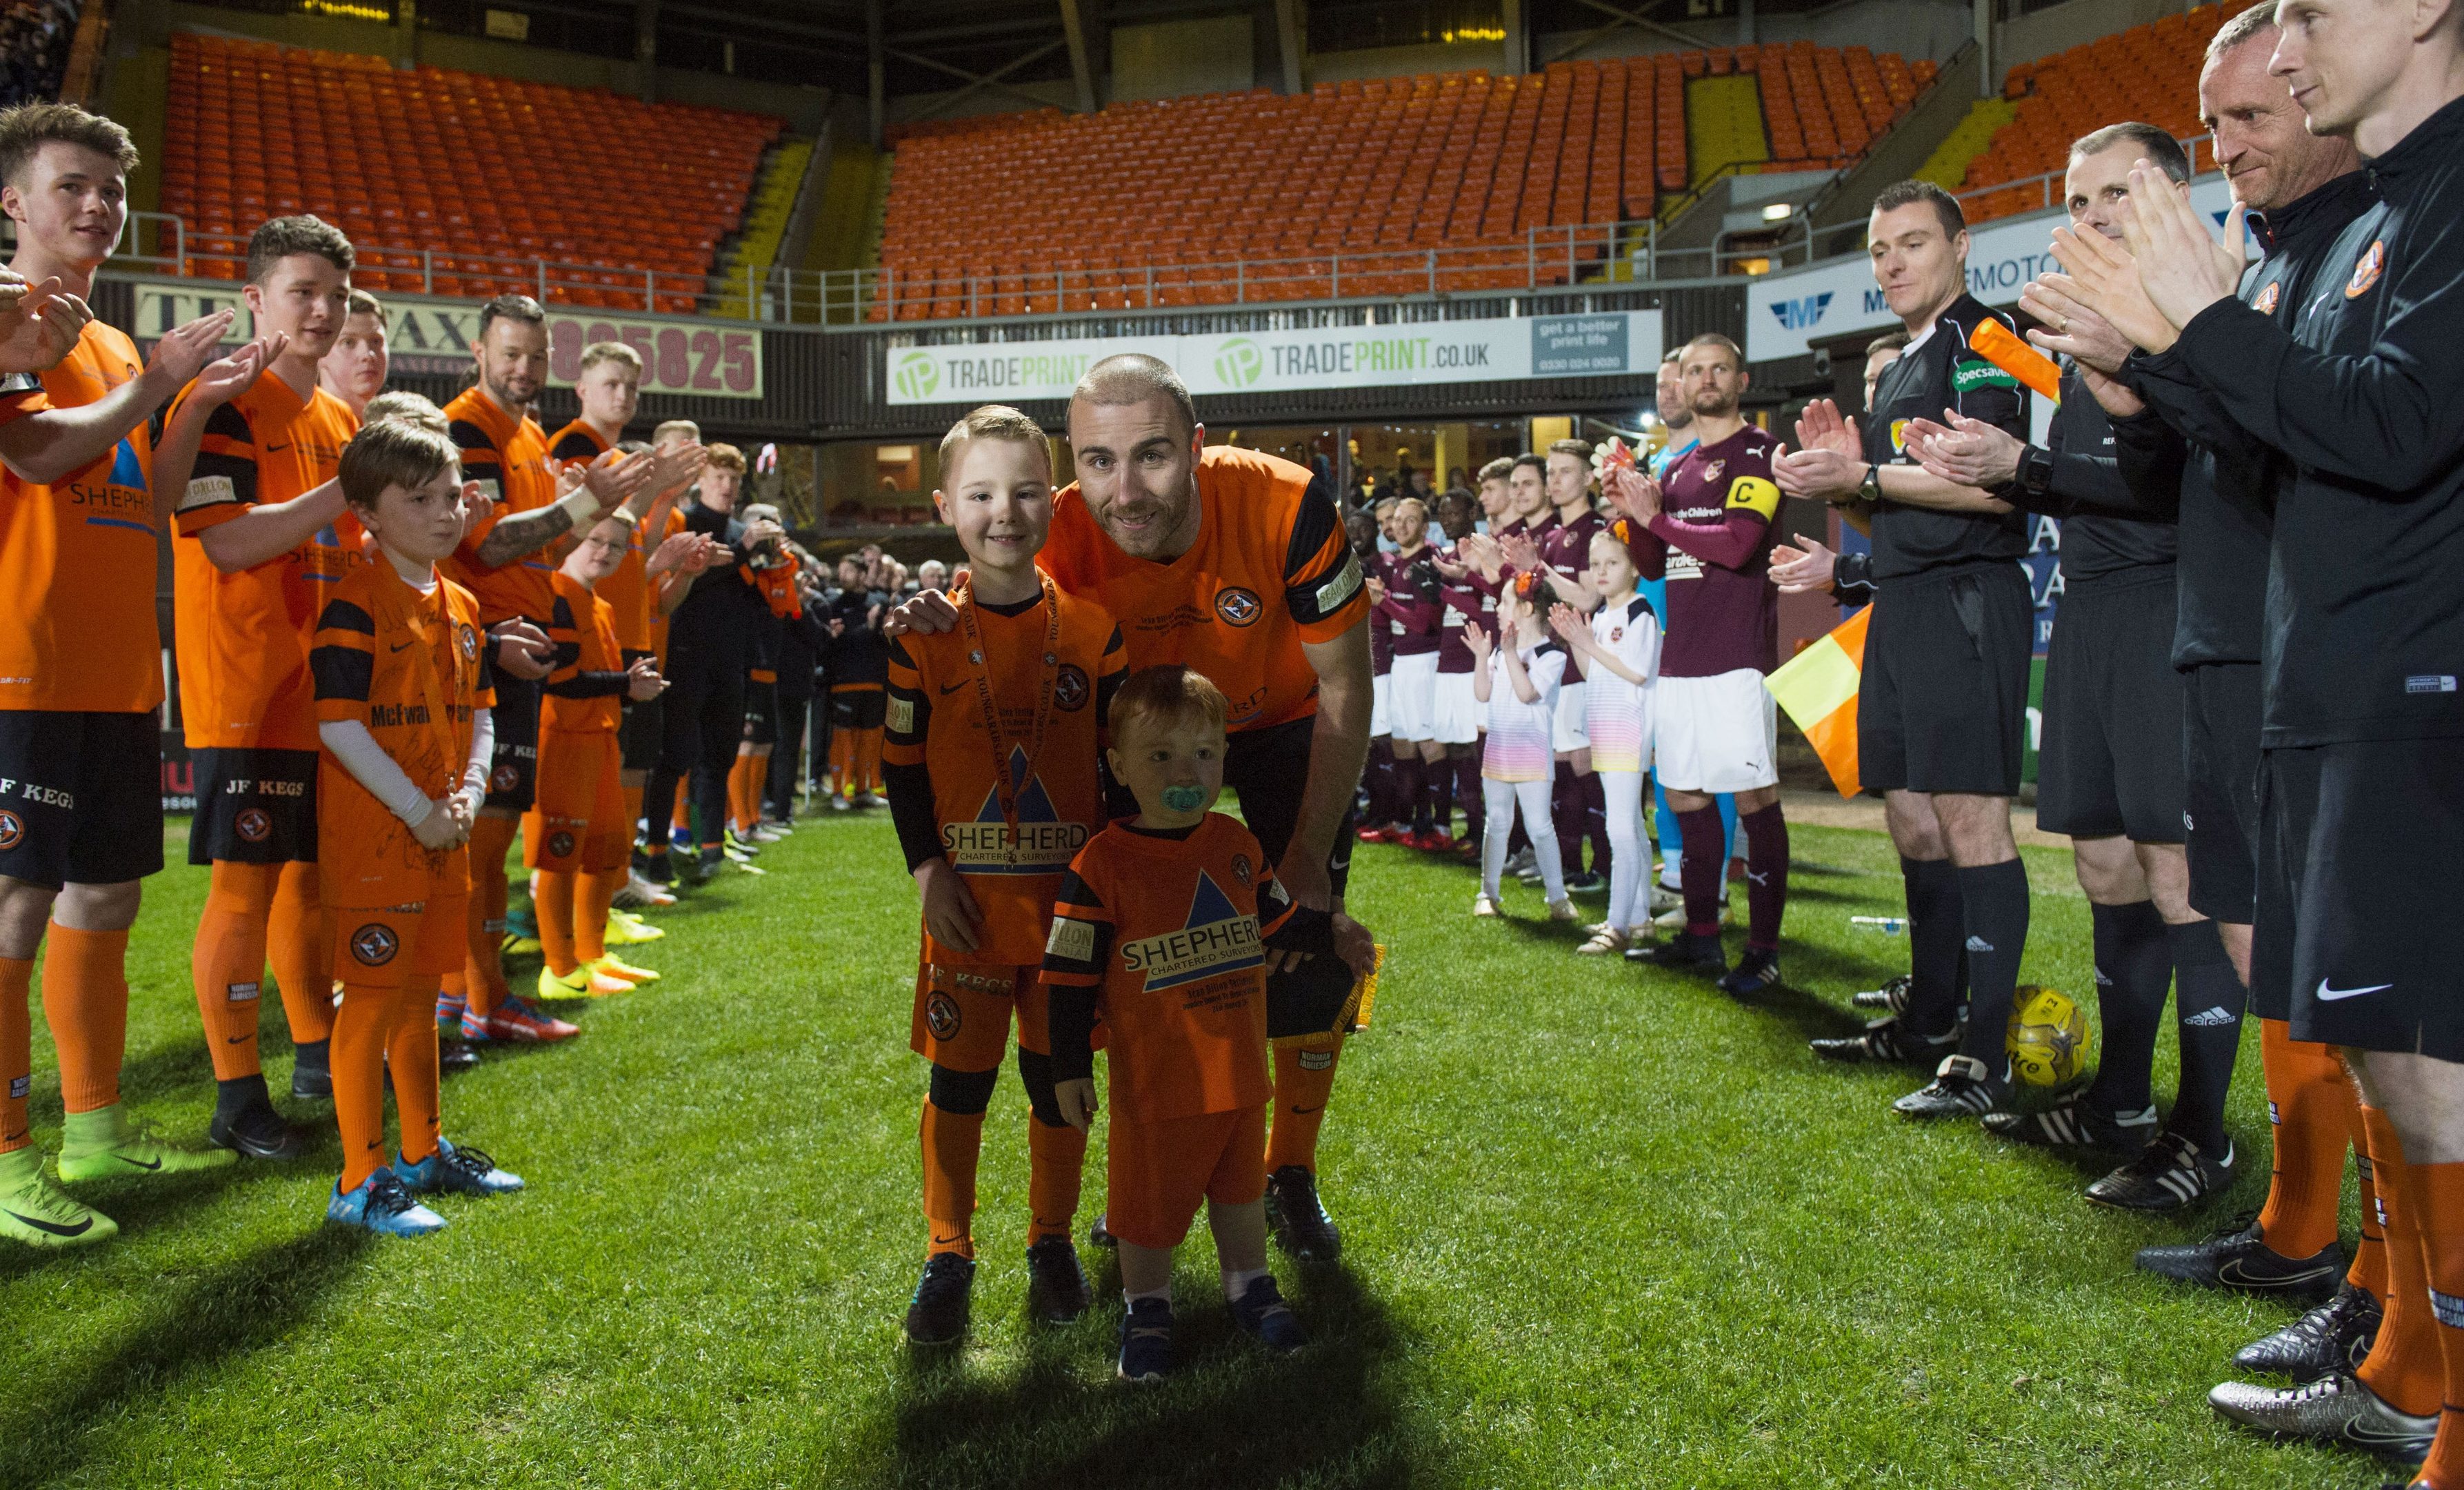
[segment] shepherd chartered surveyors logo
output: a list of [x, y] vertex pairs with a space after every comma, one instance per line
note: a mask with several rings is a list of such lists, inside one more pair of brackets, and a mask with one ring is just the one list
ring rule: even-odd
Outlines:
[[940, 381], [939, 367], [929, 352], [912, 349], [901, 357], [891, 375], [894, 389], [901, 398], [912, 400], [927, 399], [937, 390]]

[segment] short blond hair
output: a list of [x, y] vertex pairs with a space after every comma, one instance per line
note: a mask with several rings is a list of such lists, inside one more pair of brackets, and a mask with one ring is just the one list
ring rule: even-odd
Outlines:
[[700, 440], [700, 432], [696, 422], [689, 419], [671, 419], [660, 423], [653, 431], [652, 441], [654, 445], [666, 440], [671, 434], [679, 435], [689, 442], [697, 444]]
[[354, 287], [349, 293], [346, 315], [369, 315], [384, 320], [384, 311], [381, 301], [369, 291]]
[[1553, 441], [1548, 446], [1546, 454], [1551, 456], [1563, 455], [1572, 456], [1580, 461], [1588, 463], [1592, 459], [1594, 448], [1591, 442], [1577, 438], [1569, 438]]
[[[586, 345], [582, 352], [577, 375], [588, 373], [597, 365], [607, 362], [614, 362], [626, 367], [638, 380], [643, 370], [643, 360], [638, 350], [627, 344], [615, 341], [600, 341]], [[680, 420], [670, 423], [686, 423]]]
[[1516, 461], [1510, 456], [1501, 456], [1484, 463], [1478, 471], [1477, 478], [1483, 485], [1492, 480], [1505, 481], [1510, 479]]
[[1011, 406], [987, 405], [977, 408], [955, 422], [939, 443], [938, 465], [945, 474], [974, 440], [991, 438], [1031, 444], [1043, 454], [1049, 478], [1050, 448], [1044, 431], [1032, 418]]
[[730, 471], [741, 476], [747, 471], [747, 461], [741, 451], [735, 446], [723, 443], [716, 443], [706, 446], [706, 463], [709, 467]]
[[1227, 728], [1228, 700], [1208, 678], [1182, 664], [1163, 664], [1135, 670], [1125, 678], [1111, 701], [1106, 723], [1116, 744], [1126, 736], [1132, 724], [1202, 723], [1221, 736]]
[[450, 434], [450, 421], [439, 407], [424, 395], [407, 389], [387, 389], [371, 397], [362, 415], [363, 427], [384, 422], [403, 423], [442, 434]]
[[364, 424], [341, 455], [339, 478], [347, 504], [363, 510], [374, 510], [385, 489], [395, 486], [412, 490], [426, 485], [446, 470], [458, 467], [459, 451], [445, 433], [397, 418]]

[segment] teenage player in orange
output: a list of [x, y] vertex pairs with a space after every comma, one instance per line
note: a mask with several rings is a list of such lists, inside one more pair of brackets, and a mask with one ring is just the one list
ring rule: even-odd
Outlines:
[[[59, 1171], [64, 1181], [170, 1172], [231, 1162], [228, 1150], [194, 1152], [161, 1144], [130, 1123], [119, 1090], [128, 995], [123, 960], [144, 877], [163, 867], [158, 707], [163, 696], [155, 601], [155, 530], [147, 470], [149, 415], [211, 361], [231, 313], [203, 318], [165, 334], [142, 370], [134, 344], [121, 331], [85, 318], [82, 300], [125, 224], [125, 178], [139, 157], [121, 126], [70, 105], [30, 104], [0, 112], [0, 205], [16, 228], [12, 272], [37, 287], [57, 281], [58, 334], [77, 323], [75, 343], [50, 370], [0, 380], [0, 1236], [46, 1248], [108, 1238], [117, 1227], [46, 1180], [30, 1130], [27, 1100], [32, 1081], [30, 994], [35, 953], [48, 942], [43, 1008], [58, 1049], [66, 1126]], [[247, 365], [260, 354], [253, 345], [232, 359]]]
[[536, 805], [523, 817], [524, 862], [531, 868], [543, 963], [537, 985], [540, 997], [605, 996], [657, 978], [654, 972], [628, 966], [608, 952], [605, 934], [614, 895], [626, 882], [633, 834], [619, 781], [621, 760], [617, 738], [624, 701], [648, 701], [666, 687], [649, 652], [621, 645], [611, 607], [593, 588], [617, 571], [632, 543], [632, 523], [620, 511], [596, 523], [570, 549], [552, 580], [554, 596], [550, 626], [554, 669], [544, 683]]
[[592, 526], [652, 478], [650, 462], [616, 463], [613, 453], [602, 454], [566, 491], [549, 465], [546, 436], [530, 411], [548, 372], [545, 311], [529, 297], [506, 294], [481, 308], [479, 336], [473, 345], [478, 380], [445, 408], [465, 472], [488, 505], [471, 520], [446, 572], [473, 592], [498, 649], [495, 663], [495, 753], [488, 798], [472, 832], [469, 951], [463, 1033], [469, 1040], [535, 1040], [565, 1037], [574, 1030], [510, 993], [499, 953], [508, 896], [504, 861], [521, 816], [532, 805], [536, 780], [539, 681], [550, 669], [546, 626], [554, 607], [548, 548], [565, 534]]
[[348, 312], [331, 348], [318, 365], [319, 386], [344, 404], [356, 415], [365, 418], [368, 401], [384, 390], [389, 368], [386, 323], [381, 302], [367, 291], [355, 288], [349, 292]]
[[[1226, 777], [1296, 902], [1341, 916], [1346, 822], [1367, 753], [1372, 699], [1367, 596], [1332, 498], [1306, 467], [1232, 446], [1208, 447], [1185, 387], [1167, 365], [1141, 354], [1121, 354], [1095, 365], [1076, 387], [1069, 408], [1069, 435], [1079, 481], [1056, 497], [1053, 537], [1040, 563], [1064, 589], [1098, 600], [1122, 624], [1133, 667], [1182, 661], [1215, 681], [1232, 699]], [[1285, 1247], [1302, 1259], [1333, 1259], [1341, 1239], [1316, 1195], [1316, 1145], [1343, 1036], [1336, 1031], [1276, 1045], [1276, 1109], [1269, 1155], [1271, 1217]], [[924, 594], [899, 608], [900, 626], [956, 624], [942, 597]]]
[[[742, 577], [754, 589], [762, 606], [754, 615], [754, 645], [746, 678], [743, 735], [728, 781], [730, 847], [758, 852], [759, 845], [779, 841], [793, 830], [791, 824], [773, 829], [762, 823], [762, 807], [780, 720], [779, 662], [783, 634], [790, 620], [801, 617], [802, 601], [798, 584], [800, 561], [783, 538], [753, 545], [742, 566]], [[757, 503], [744, 508], [746, 522], [781, 524], [781, 512], [774, 504]]]
[[1098, 760], [1109, 705], [1127, 666], [1119, 630], [1095, 603], [1065, 593], [1035, 567], [1052, 520], [1050, 449], [1040, 428], [1015, 409], [985, 405], [955, 424], [943, 440], [936, 505], [972, 561], [969, 581], [951, 597], [961, 620], [955, 631], [891, 642], [884, 766], [893, 820], [922, 901], [924, 928], [911, 1042], [933, 1065], [920, 1125], [929, 1254], [906, 1323], [917, 1343], [952, 1341], [965, 1331], [976, 1254], [971, 1225], [982, 1125], [1016, 1010], [1021, 1077], [1029, 1094], [1029, 1297], [1037, 1318], [1062, 1323], [1085, 1311], [1089, 1293], [1071, 1240], [1086, 1140], [1054, 1104], [1044, 995], [1037, 974], [1053, 901], [1071, 857], [1105, 821]]
[[345, 322], [353, 248], [339, 231], [311, 215], [271, 219], [252, 234], [244, 297], [271, 356], [263, 370], [244, 384], [202, 377], [174, 405], [154, 467], [158, 485], [175, 498], [174, 578], [181, 707], [197, 787], [188, 861], [211, 867], [210, 888], [194, 935], [190, 973], [219, 1088], [209, 1137], [251, 1157], [292, 1159], [306, 1151], [309, 1131], [292, 1127], [273, 1107], [257, 1055], [259, 995], [270, 960], [296, 1052], [291, 1093], [303, 1101], [330, 1096], [327, 1043], [333, 1030], [331, 944], [318, 893], [317, 723], [307, 654], [323, 600], [363, 559], [334, 475], [359, 416], [319, 385], [319, 366]]
[[1107, 1226], [1118, 1240], [1125, 1304], [1118, 1372], [1125, 1380], [1156, 1380], [1172, 1368], [1172, 1256], [1204, 1201], [1234, 1321], [1277, 1352], [1294, 1349], [1307, 1339], [1267, 1271], [1265, 1162], [1268, 968], [1345, 948], [1346, 960], [1365, 974], [1375, 955], [1357, 925], [1339, 935], [1329, 913], [1297, 907], [1279, 883], [1259, 841], [1233, 818], [1209, 812], [1224, 785], [1229, 703], [1216, 685], [1183, 665], [1164, 665], [1132, 674], [1112, 702], [1110, 768], [1135, 800], [1137, 813], [1101, 832], [1071, 860], [1055, 907], [1045, 958], [1056, 1097], [1063, 1117], [1083, 1131], [1095, 1112], [1090, 1032], [1102, 1017], [1113, 1111], [1108, 1129]]
[[[442, 1227], [444, 1219], [412, 1199], [414, 1191], [498, 1192], [522, 1187], [478, 1149], [457, 1148], [441, 1138], [436, 1032], [429, 1015], [442, 975], [463, 964], [468, 878], [464, 845], [486, 789], [492, 753], [490, 663], [474, 597], [436, 570], [460, 539], [468, 496], [450, 439], [405, 422], [371, 424], [343, 453], [340, 479], [377, 553], [335, 587], [319, 616], [312, 657], [319, 741], [320, 874], [343, 990], [333, 1035], [333, 1081], [343, 1160], [327, 1218], [386, 1234], [417, 1234]], [[389, 1076], [401, 1119], [397, 1163], [384, 1163], [384, 1091]]]

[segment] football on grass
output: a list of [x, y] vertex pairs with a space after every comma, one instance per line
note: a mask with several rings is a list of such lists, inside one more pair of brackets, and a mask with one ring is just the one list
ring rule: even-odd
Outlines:
[[2081, 1075], [2091, 1043], [2089, 1031], [2082, 1012], [2072, 999], [2056, 989], [2023, 985], [2016, 990], [2005, 1044], [2016, 1080], [2034, 1087], [2060, 1087]]

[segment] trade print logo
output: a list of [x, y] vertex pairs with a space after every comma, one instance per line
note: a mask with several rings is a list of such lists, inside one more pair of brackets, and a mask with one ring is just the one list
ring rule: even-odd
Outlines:
[[1237, 338], [1223, 345], [1217, 354], [1213, 367], [1219, 382], [1229, 387], [1245, 388], [1254, 386], [1263, 375], [1265, 367], [1263, 351], [1254, 341], [1244, 338]]
[[909, 351], [903, 355], [892, 373], [892, 386], [900, 397], [912, 400], [925, 400], [937, 391], [940, 380], [938, 366], [928, 352]]
[[381, 923], [373, 923], [363, 925], [353, 935], [348, 945], [354, 959], [364, 966], [372, 967], [383, 967], [392, 960], [399, 948], [398, 937], [390, 928]]
[[1263, 612], [1263, 607], [1257, 595], [1248, 589], [1239, 587], [1224, 587], [1216, 596], [1215, 607], [1223, 621], [1237, 628], [1244, 628], [1255, 623]]
[[1793, 331], [1810, 330], [1820, 322], [1834, 296], [1833, 292], [1821, 292], [1812, 296], [1773, 302], [1769, 308], [1784, 328]]

